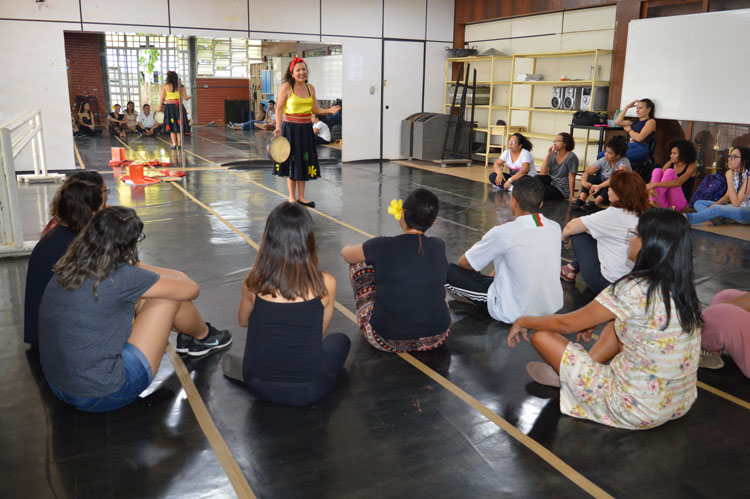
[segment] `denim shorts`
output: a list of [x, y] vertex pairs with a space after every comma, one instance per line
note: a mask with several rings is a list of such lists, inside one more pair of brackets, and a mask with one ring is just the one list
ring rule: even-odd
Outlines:
[[153, 377], [150, 365], [144, 354], [134, 345], [127, 343], [123, 349], [122, 355], [126, 378], [124, 385], [117, 391], [104, 397], [79, 397], [67, 395], [51, 384], [49, 385], [54, 394], [63, 401], [74, 406], [80, 410], [88, 412], [107, 412], [123, 407], [133, 402], [150, 384]]

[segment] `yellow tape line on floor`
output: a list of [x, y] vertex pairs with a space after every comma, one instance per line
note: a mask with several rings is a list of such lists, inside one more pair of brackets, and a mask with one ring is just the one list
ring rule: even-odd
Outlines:
[[238, 497], [252, 499], [256, 497], [243, 473], [214, 422], [187, 369], [182, 359], [175, 350], [173, 345], [170, 341], [167, 346], [166, 352], [183, 387], [190, 405], [203, 432], [215, 453]]
[[[485, 406], [479, 401], [408, 353], [398, 353], [400, 357], [448, 390], [470, 406], [485, 416], [511, 436], [544, 460], [564, 476], [591, 495], [598, 498], [607, 498], [611, 496], [543, 446], [517, 429], [513, 425]], [[222, 222], [231, 230], [239, 235], [255, 249], [258, 250], [258, 245], [215, 211], [178, 184], [170, 184], [179, 190]], [[334, 307], [358, 326], [358, 321], [354, 313], [335, 300]]]

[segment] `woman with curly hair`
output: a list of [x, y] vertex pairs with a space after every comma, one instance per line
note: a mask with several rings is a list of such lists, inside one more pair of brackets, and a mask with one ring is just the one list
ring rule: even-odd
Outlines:
[[690, 141], [683, 139], [676, 139], [669, 144], [670, 160], [661, 168], [656, 168], [652, 171], [651, 182], [647, 185], [647, 189], [654, 192], [653, 198], [658, 205], [665, 208], [672, 208], [679, 211], [684, 210], [691, 196], [697, 170], [696, 159], [696, 149]]
[[[618, 135], [614, 137], [606, 144], [603, 156], [585, 170], [581, 178], [581, 192], [578, 199], [574, 202], [574, 207], [592, 212], [604, 206], [609, 200], [609, 192], [610, 178], [615, 171], [622, 170], [631, 171], [631, 163], [626, 156], [628, 146], [624, 137]], [[586, 203], [589, 194], [595, 198]]]
[[150, 266], [139, 261], [137, 245], [143, 238], [143, 223], [132, 208], [114, 206], [99, 211], [73, 242], [65, 254], [54, 266], [54, 274], [43, 295], [39, 315], [39, 347], [41, 364], [48, 383], [57, 397], [81, 410], [89, 412], [105, 412], [128, 405], [149, 386], [161, 362], [170, 331], [175, 330], [192, 338], [188, 354], [196, 357], [231, 344], [231, 334], [227, 331], [220, 331], [204, 321], [192, 301], [198, 296], [199, 286], [182, 272]]

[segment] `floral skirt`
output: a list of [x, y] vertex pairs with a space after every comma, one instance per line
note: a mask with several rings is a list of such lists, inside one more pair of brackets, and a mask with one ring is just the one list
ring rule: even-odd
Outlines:
[[164, 128], [165, 132], [171, 133], [175, 133], [179, 134], [180, 132], [181, 117], [178, 108], [178, 104], [166, 104], [164, 114]]
[[381, 336], [370, 326], [370, 320], [374, 307], [376, 292], [375, 271], [374, 267], [364, 263], [350, 264], [350, 277], [355, 299], [356, 313], [361, 332], [367, 342], [376, 349], [391, 352], [425, 351], [437, 348], [445, 342], [449, 334], [450, 328], [438, 334], [424, 337], [404, 339], [388, 339]]
[[291, 148], [290, 156], [284, 163], [275, 163], [274, 174], [283, 177], [288, 177], [293, 180], [299, 180], [304, 181], [313, 180], [320, 177], [320, 171], [316, 147], [312, 125], [311, 123], [297, 123], [283, 122], [281, 134], [289, 140]]

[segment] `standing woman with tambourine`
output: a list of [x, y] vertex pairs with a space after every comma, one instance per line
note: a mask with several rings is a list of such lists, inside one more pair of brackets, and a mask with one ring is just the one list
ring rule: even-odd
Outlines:
[[305, 182], [320, 177], [319, 165], [311, 119], [311, 114], [334, 114], [340, 110], [340, 105], [321, 110], [317, 105], [315, 88], [307, 82], [308, 70], [305, 61], [294, 56], [284, 77], [282, 86], [277, 99], [276, 127], [273, 133], [276, 137], [281, 135], [289, 140], [291, 152], [286, 161], [275, 164], [274, 174], [283, 177], [287, 177], [290, 203], [297, 202], [305, 206], [314, 207], [315, 203], [305, 198]]

